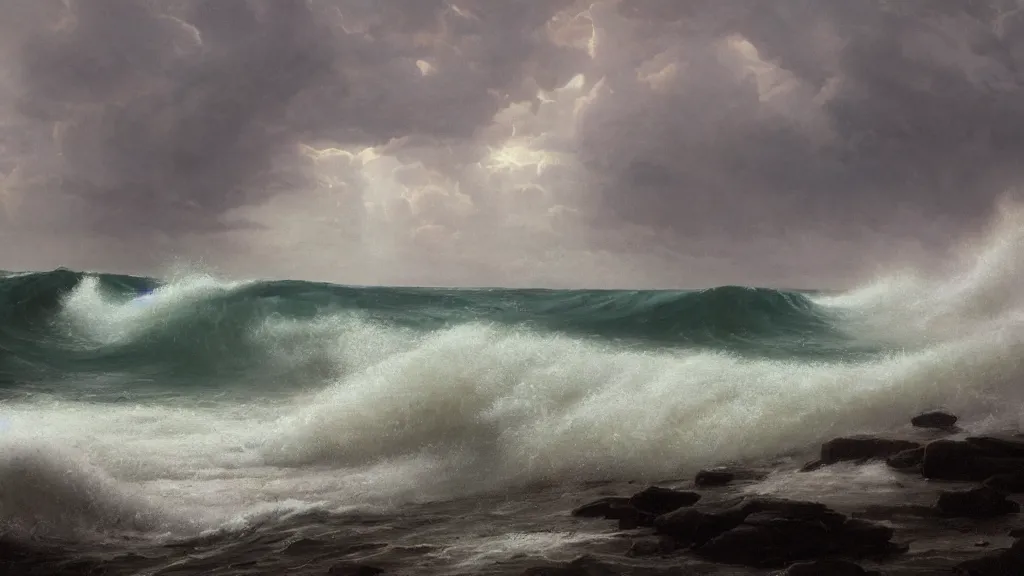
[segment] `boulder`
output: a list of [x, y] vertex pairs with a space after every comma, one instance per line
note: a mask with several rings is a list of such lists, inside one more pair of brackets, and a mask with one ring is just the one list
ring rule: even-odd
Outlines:
[[840, 524], [845, 521], [845, 516], [832, 510], [822, 503], [809, 501], [803, 501], [769, 497], [753, 497], [743, 499], [740, 503], [727, 510], [744, 518], [753, 514], [768, 513], [774, 513], [788, 518], [801, 519], [810, 519], [819, 520], [832, 525]]
[[828, 464], [818, 459], [806, 463], [806, 464], [799, 469], [800, 472], [811, 472], [820, 469]]
[[623, 508], [619, 511], [617, 519], [618, 521], [617, 525], [619, 530], [634, 530], [641, 527], [649, 527], [653, 526], [657, 515], [641, 511], [632, 506], [628, 506]]
[[729, 468], [724, 467], [720, 468], [700, 470], [695, 477], [694, 482], [695, 486], [700, 487], [714, 487], [727, 485], [734, 481], [755, 480], [763, 479], [765, 475], [755, 470], [740, 468]]
[[713, 561], [761, 567], [774, 567], [800, 560], [807, 560], [830, 554], [857, 555], [885, 554], [897, 550], [891, 542], [892, 530], [886, 526], [856, 519], [850, 519], [820, 503], [771, 498], [748, 498], [712, 509], [707, 507], [681, 509], [655, 519], [655, 527], [658, 532], [671, 537], [681, 546], [692, 546], [696, 554]]
[[979, 558], [971, 559], [954, 566], [953, 573], [962, 576], [1016, 576], [1024, 573], [1024, 541], [1018, 540], [1008, 549], [1000, 550]]
[[823, 464], [827, 465], [845, 461], [854, 461], [859, 462], [877, 459], [884, 459], [907, 450], [911, 450], [921, 447], [919, 443], [905, 440], [889, 439], [870, 436], [837, 437], [821, 446], [820, 460]]
[[626, 515], [632, 514], [632, 507], [629, 502], [631, 498], [621, 497], [605, 497], [582, 505], [573, 510], [571, 514], [577, 517], [594, 518], [615, 519], [619, 519]]
[[908, 504], [900, 505], [867, 505], [862, 512], [855, 512], [854, 517], [861, 518], [885, 520], [890, 520], [896, 517], [919, 518], [937, 518], [942, 516], [934, 506]]
[[684, 508], [658, 517], [655, 521], [655, 527], [658, 532], [675, 538], [677, 542], [684, 544], [700, 544], [742, 523], [744, 519], [752, 514], [777, 511], [793, 517], [807, 517], [822, 514], [830, 510], [821, 503], [762, 497], [741, 498], [743, 497], [696, 508]]
[[926, 478], [948, 480], [983, 480], [991, 475], [982, 470], [983, 466], [978, 462], [984, 452], [977, 447], [962, 441], [944, 440], [937, 440], [925, 445], [921, 466], [921, 473]]
[[701, 499], [700, 494], [694, 492], [674, 490], [655, 486], [651, 486], [632, 496], [628, 501], [630, 505], [642, 512], [658, 516], [671, 512], [680, 508], [692, 506]]
[[637, 557], [666, 555], [675, 551], [676, 547], [674, 541], [668, 537], [663, 536], [658, 538], [647, 538], [634, 540], [630, 548], [627, 552], [627, 556], [632, 557]]
[[902, 451], [893, 455], [886, 459], [886, 464], [893, 469], [904, 471], [918, 471], [924, 458], [924, 447], [920, 447]]
[[679, 546], [699, 545], [742, 523], [744, 516], [728, 511], [707, 511], [690, 508], [685, 508], [656, 518], [653, 523], [658, 533], [671, 537]]
[[816, 531], [809, 526], [803, 530], [799, 529], [800, 523], [790, 521], [788, 526], [781, 522], [769, 527], [745, 525], [741, 525], [718, 536], [698, 548], [697, 553], [701, 556], [712, 561], [724, 563], [732, 563], [757, 567], [771, 567], [783, 565], [794, 560], [822, 555], [827, 552], [827, 540], [823, 527]]
[[929, 443], [925, 448], [921, 466], [921, 475], [932, 479], [981, 481], [996, 475], [1024, 473], [1024, 440], [1013, 438], [990, 437], [971, 437], [962, 441], [946, 440], [937, 440]]
[[937, 510], [946, 517], [953, 517], [985, 518], [1020, 512], [1019, 504], [1006, 498], [1005, 494], [990, 487], [984, 486], [967, 490], [941, 491], [936, 506]]
[[852, 518], [842, 524], [838, 532], [848, 546], [861, 550], [885, 551], [894, 534], [894, 530], [889, 526], [856, 518]]
[[571, 515], [579, 517], [598, 518], [618, 520], [619, 529], [626, 530], [652, 526], [656, 517], [692, 505], [701, 499], [700, 495], [694, 492], [682, 491], [652, 486], [628, 498], [622, 497], [605, 497], [583, 505], [573, 510]]
[[943, 411], [931, 411], [917, 415], [910, 420], [913, 427], [935, 429], [943, 429], [947, 430], [955, 427], [958, 417]]
[[987, 456], [998, 458], [1011, 458], [1024, 459], [1024, 438], [1013, 436], [984, 436], [980, 437], [968, 437], [963, 441], [978, 448]]
[[1014, 494], [1019, 493], [1024, 493], [1024, 472], [1013, 472], [1011, 473], [997, 474], [985, 480], [983, 484], [994, 489], [1005, 492]]
[[723, 486], [732, 482], [735, 478], [735, 474], [731, 471], [727, 469], [714, 469], [710, 470], [700, 470], [695, 477], [694, 482], [695, 486], [700, 487], [706, 487]]
[[750, 514], [740, 525], [721, 534], [694, 549], [698, 555], [717, 562], [734, 563], [758, 567], [775, 567], [799, 560], [807, 560], [835, 554], [847, 556], [874, 556], [896, 551], [900, 548], [891, 543], [892, 530], [885, 526], [861, 520], [848, 520], [834, 512], [820, 518], [805, 517], [801, 518], [788, 517], [779, 512]]

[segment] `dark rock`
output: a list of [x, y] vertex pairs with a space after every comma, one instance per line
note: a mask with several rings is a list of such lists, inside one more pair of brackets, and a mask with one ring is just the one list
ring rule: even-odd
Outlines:
[[921, 467], [922, 476], [933, 479], [982, 481], [994, 475], [1013, 474], [1024, 474], [1024, 438], [985, 436], [968, 438], [962, 441], [944, 440], [936, 440], [926, 445]]
[[676, 548], [674, 541], [670, 538], [666, 537], [648, 538], [635, 540], [627, 552], [627, 556], [636, 557], [664, 555], [672, 553]]
[[866, 570], [859, 565], [849, 561], [834, 559], [828, 559], [794, 564], [789, 567], [781, 576], [867, 576], [877, 574], [877, 572]]
[[616, 510], [616, 514], [618, 521], [618, 530], [633, 530], [642, 527], [649, 527], [654, 525], [654, 521], [657, 515], [639, 510], [631, 506], [627, 506]]
[[881, 555], [895, 550], [895, 546], [888, 541], [893, 531], [887, 527], [860, 520], [851, 520], [836, 526], [835, 521], [843, 516], [831, 511], [826, 515], [819, 518], [792, 518], [778, 512], [752, 514], [740, 525], [721, 534], [695, 549], [695, 553], [716, 562], [735, 563], [758, 567], [781, 566], [794, 561], [811, 559], [831, 554], [854, 555]]
[[817, 502], [792, 500], [779, 498], [754, 497], [745, 499], [739, 504], [728, 510], [746, 517], [750, 515], [771, 512], [788, 518], [801, 519], [813, 519], [820, 520], [829, 525], [837, 525], [845, 522], [845, 516], [832, 510], [825, 505]]
[[1008, 549], [1000, 550], [985, 556], [963, 562], [954, 567], [953, 572], [960, 576], [1018, 576], [1024, 573], [1024, 541], [1018, 540]]
[[849, 548], [864, 552], [870, 551], [884, 553], [891, 549], [890, 542], [894, 534], [893, 529], [885, 525], [854, 518], [846, 521], [834, 532], [842, 538], [845, 545]]
[[382, 569], [367, 565], [347, 563], [339, 563], [331, 566], [327, 571], [328, 576], [377, 576], [386, 572]]
[[1020, 538], [1024, 537], [1024, 528], [1014, 528], [1009, 531], [1008, 535], [1013, 538]]
[[988, 547], [990, 544], [990, 542], [982, 540], [983, 541], [979, 541], [975, 542], [974, 546], [977, 547]]
[[707, 469], [699, 471], [695, 477], [694, 482], [695, 486], [700, 487], [710, 487], [723, 486], [735, 481], [740, 481], [759, 480], [764, 479], [766, 475], [756, 470], [741, 468], [735, 468], [723, 467], [721, 468]]
[[997, 474], [985, 480], [984, 485], [1004, 492], [1013, 493], [1024, 493], [1024, 472]]
[[739, 525], [748, 517], [754, 514], [772, 512], [789, 518], [814, 518], [829, 519], [831, 524], [841, 523], [846, 519], [842, 515], [832, 511], [821, 503], [772, 498], [753, 497], [737, 499], [699, 509], [683, 508], [656, 518], [654, 524], [658, 532], [672, 537], [679, 543], [685, 545], [695, 544], [699, 545]]
[[984, 466], [979, 461], [984, 452], [979, 448], [964, 441], [943, 440], [936, 440], [925, 446], [921, 467], [921, 472], [924, 478], [950, 480], [973, 480], [980, 481], [992, 475], [983, 470]]
[[800, 468], [799, 472], [811, 472], [819, 469], [829, 464], [819, 459], [807, 463]]
[[579, 517], [598, 518], [618, 520], [619, 530], [630, 530], [644, 526], [653, 526], [655, 517], [692, 505], [700, 500], [700, 495], [694, 492], [681, 491], [651, 486], [629, 498], [619, 497], [606, 497], [583, 505], [573, 510], [571, 515]]
[[984, 518], [1019, 512], [1021, 507], [1016, 502], [1007, 500], [1005, 494], [987, 486], [984, 486], [967, 490], [941, 491], [936, 507], [945, 516], [954, 517]]
[[712, 561], [762, 567], [780, 566], [792, 561], [823, 555], [828, 551], [827, 531], [823, 526], [792, 520], [781, 520], [771, 525], [758, 526], [743, 524], [716, 537], [696, 549], [697, 554]]
[[679, 545], [692, 545], [697, 554], [713, 561], [761, 567], [781, 566], [794, 561], [811, 559], [830, 554], [861, 555], [880, 555], [895, 551], [890, 541], [893, 531], [886, 526], [857, 519], [851, 519], [819, 503], [770, 498], [748, 498], [717, 509], [697, 508], [682, 509], [655, 519], [657, 531], [673, 538]]
[[700, 545], [724, 532], [741, 524], [744, 517], [726, 512], [711, 512], [698, 510], [690, 508], [685, 508], [656, 518], [654, 524], [657, 531], [672, 538], [680, 545], [685, 546], [693, 544]]
[[973, 463], [977, 475], [986, 479], [991, 476], [1009, 474], [1017, 474], [1024, 473], [1024, 458], [999, 456], [977, 456]]
[[525, 570], [521, 576], [618, 576], [619, 572], [600, 562], [590, 556], [583, 556], [568, 563], [556, 565], [532, 567]]
[[911, 419], [912, 426], [920, 428], [943, 429], [949, 429], [953, 428], [958, 420], [957, 416], [941, 411], [932, 411], [918, 415]]
[[702, 470], [698, 472], [694, 480], [695, 487], [706, 487], [723, 486], [732, 482], [736, 476], [731, 470], [725, 469], [715, 469], [711, 470]]
[[868, 505], [863, 511], [854, 513], [855, 517], [878, 519], [886, 520], [895, 517], [934, 518], [941, 517], [941, 515], [934, 506], [912, 505]]
[[988, 456], [999, 458], [1017, 458], [1024, 459], [1024, 438], [1016, 437], [986, 436], [980, 437], [967, 437], [964, 442], [980, 449]]
[[885, 459], [903, 451], [921, 447], [920, 443], [904, 440], [888, 439], [869, 436], [854, 436], [837, 438], [824, 443], [821, 448], [820, 461], [827, 465], [845, 461], [868, 461], [874, 459]]
[[651, 486], [631, 497], [628, 503], [639, 511], [659, 516], [681, 508], [691, 506], [700, 500], [701, 496], [695, 492], [681, 491], [653, 486]]
[[889, 467], [899, 470], [919, 470], [924, 457], [925, 447], [921, 447], [899, 452], [887, 458], [886, 462]]
[[626, 515], [632, 514], [635, 511], [629, 503], [630, 499], [625, 497], [606, 497], [585, 504], [573, 510], [572, 515], [578, 517], [594, 518], [619, 519]]
[[692, 505], [701, 499], [700, 495], [694, 492], [681, 491], [651, 486], [629, 498], [619, 497], [606, 497], [583, 505], [573, 510], [572, 515], [577, 517], [600, 518], [618, 520], [619, 530], [631, 530], [636, 528], [653, 526], [656, 517]]

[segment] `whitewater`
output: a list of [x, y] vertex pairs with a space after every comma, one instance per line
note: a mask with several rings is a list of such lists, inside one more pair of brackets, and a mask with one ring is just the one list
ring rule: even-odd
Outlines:
[[918, 411], [942, 407], [956, 412], [967, 430], [1017, 426], [1021, 417], [1024, 343], [1024, 294], [1019, 287], [1024, 254], [1024, 217], [1008, 211], [983, 239], [969, 247], [939, 275], [908, 271], [883, 275], [850, 292], [827, 293], [727, 287], [696, 291], [586, 291], [351, 287], [303, 282], [229, 281], [198, 273], [153, 279], [69, 271], [8, 274], [0, 278], [0, 522], [5, 533], [80, 540], [125, 537], [164, 539], [237, 531], [303, 514], [396, 509], [413, 504], [591, 480], [653, 480], [682, 477], [710, 464], [767, 460], [802, 450], [840, 434], [893, 430]]

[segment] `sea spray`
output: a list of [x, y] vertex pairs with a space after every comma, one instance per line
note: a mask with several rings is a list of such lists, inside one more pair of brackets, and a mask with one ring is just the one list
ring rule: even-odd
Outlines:
[[[700, 467], [733, 460], [761, 460], [810, 447], [829, 436], [904, 427], [909, 414], [940, 405], [955, 411], [969, 430], [1019, 420], [1024, 372], [1024, 292], [1018, 291], [1023, 221], [1010, 210], [971, 256], [952, 263], [945, 275], [893, 274], [841, 295], [734, 287], [700, 291], [584, 291], [348, 287], [304, 282], [225, 282], [207, 275], [184, 275], [167, 281], [64, 271], [0, 277], [0, 416], [4, 422], [0, 478], [41, 505], [3, 493], [2, 522], [29, 531], [188, 533], [318, 510], [381, 506], [584, 479], [656, 479], [686, 476]], [[133, 300], [143, 290], [153, 294], [144, 307]]]

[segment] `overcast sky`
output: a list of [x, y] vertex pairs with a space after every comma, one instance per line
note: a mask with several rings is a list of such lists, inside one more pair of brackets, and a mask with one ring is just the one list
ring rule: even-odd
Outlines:
[[689, 287], [730, 284], [842, 287], [891, 264], [936, 262], [960, 237], [984, 226], [1000, 196], [1013, 196], [1024, 172], [1024, 12], [1018, 0], [151, 0], [0, 0], [0, 269], [45, 269], [58, 266], [152, 274], [192, 261], [234, 276], [286, 277], [368, 284]]

